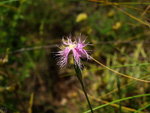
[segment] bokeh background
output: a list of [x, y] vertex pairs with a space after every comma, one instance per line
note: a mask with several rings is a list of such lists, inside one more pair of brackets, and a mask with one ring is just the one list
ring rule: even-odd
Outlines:
[[[55, 53], [60, 50], [57, 46], [61, 46], [61, 39], [71, 34], [74, 37], [78, 37], [81, 33], [83, 39], [92, 44], [85, 48], [87, 50], [92, 50], [88, 52], [94, 58], [112, 69], [130, 76], [146, 80], [150, 80], [150, 62], [150, 50], [150, 4], [149, 0], [108, 0], [101, 1], [99, 0], [36, 0], [1, 0], [0, 3], [0, 106], [8, 109], [8, 112], [23, 113], [81, 113], [89, 110], [89, 108], [80, 84], [76, 76], [74, 69], [73, 61], [70, 56], [68, 65], [62, 71], [57, 64], [57, 60]], [[83, 80], [93, 108], [97, 107], [115, 100], [131, 96], [150, 93], [150, 88], [149, 83], [142, 82], [127, 78], [110, 71], [91, 60], [87, 62], [85, 58], [82, 61], [84, 65], [83, 76]], [[150, 98], [145, 96], [144, 97], [136, 98], [109, 105], [105, 107], [96, 110], [95, 113], [132, 113], [140, 108], [149, 104]], [[150, 107], [147, 107], [141, 111], [145, 113], [150, 112]]]

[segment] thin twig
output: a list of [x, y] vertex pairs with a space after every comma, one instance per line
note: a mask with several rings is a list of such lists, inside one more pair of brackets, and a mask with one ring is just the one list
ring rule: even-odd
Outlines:
[[[29, 51], [41, 49], [47, 49], [55, 47], [58, 47], [59, 44], [55, 44], [51, 45], [47, 45], [41, 46], [30, 47], [18, 49], [14, 51], [9, 52], [9, 54], [15, 54], [24, 52]], [[133, 44], [142, 43], [149, 44], [150, 42], [150, 41], [100, 41], [102, 42], [98, 42], [97, 44], [102, 44], [104, 45], [109, 44]], [[96, 45], [95, 43], [94, 45]]]
[[90, 58], [103, 67], [104, 67], [109, 70], [115, 73], [123, 76], [127, 78], [128, 78], [139, 81], [147, 83], [150, 83], [150, 81], [140, 79], [136, 78], [133, 77], [122, 73], [116, 71], [110, 68], [98, 61], [92, 57], [90, 55]]
[[57, 45], [45, 45], [43, 46], [37, 46], [33, 47], [23, 48], [10, 52], [9, 53], [9, 54], [13, 54], [20, 53], [28, 51], [42, 49], [46, 49], [50, 48], [57, 47]]

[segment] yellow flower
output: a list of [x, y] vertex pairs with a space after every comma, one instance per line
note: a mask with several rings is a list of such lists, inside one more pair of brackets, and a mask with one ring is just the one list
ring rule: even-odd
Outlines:
[[115, 14], [114, 10], [112, 10], [108, 13], [108, 17], [113, 17]]
[[76, 21], [76, 22], [80, 22], [87, 19], [87, 14], [85, 13], [81, 13], [77, 16]]
[[116, 22], [112, 27], [113, 30], [117, 30], [122, 26], [121, 22]]

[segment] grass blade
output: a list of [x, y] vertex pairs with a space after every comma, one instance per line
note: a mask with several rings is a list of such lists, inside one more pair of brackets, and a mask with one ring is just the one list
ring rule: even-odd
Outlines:
[[142, 110], [150, 106], [150, 104], [147, 105], [139, 109], [135, 112], [133, 113], [138, 113]]
[[[117, 100], [111, 102], [97, 107], [93, 108], [93, 110], [96, 110], [104, 107], [114, 103], [121, 102], [122, 101], [131, 99], [136, 98], [147, 96], [150, 96], [150, 94], [141, 94], [143, 95], [138, 95], [124, 98]], [[85, 112], [83, 113], [89, 113], [91, 111], [89, 110]]]

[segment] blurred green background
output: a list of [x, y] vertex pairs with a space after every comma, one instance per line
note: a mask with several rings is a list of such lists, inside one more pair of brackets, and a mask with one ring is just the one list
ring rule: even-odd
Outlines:
[[[75, 75], [73, 63], [70, 56], [68, 65], [64, 69], [60, 70], [58, 65], [56, 65], [57, 59], [54, 54], [60, 50], [57, 46], [61, 46], [61, 40], [63, 36], [68, 36], [71, 32], [72, 36], [78, 37], [81, 32], [83, 39], [87, 38], [86, 42], [93, 44], [86, 47], [86, 50], [92, 50], [88, 53], [96, 59], [114, 70], [136, 78], [147, 80], [150, 80], [150, 58], [149, 60], [150, 52], [150, 28], [150, 4], [149, 0], [109, 0], [99, 1], [93, 0], [89, 1], [85, 0], [0, 0], [0, 106], [8, 109], [8, 112], [23, 113], [81, 113], [89, 110], [88, 105], [79, 82]], [[118, 99], [141, 94], [146, 94], [150, 93], [150, 87], [148, 83], [138, 81], [123, 77], [102, 67], [92, 60], [88, 61], [83, 59], [84, 68], [83, 73], [83, 80], [93, 108], [110, 102]], [[107, 106], [97, 110], [93, 113], [132, 113], [140, 108], [149, 104], [150, 98], [145, 96], [145, 97], [136, 98]], [[150, 112], [150, 106], [141, 111], [146, 113]]]

